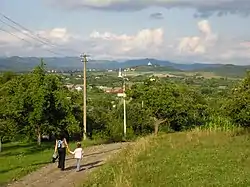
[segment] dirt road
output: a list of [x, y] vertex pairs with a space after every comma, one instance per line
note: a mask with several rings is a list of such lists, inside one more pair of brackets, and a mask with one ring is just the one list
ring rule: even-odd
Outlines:
[[85, 177], [96, 168], [104, 164], [105, 161], [112, 155], [119, 151], [123, 147], [129, 143], [117, 143], [115, 144], [102, 145], [86, 148], [85, 151], [85, 155], [81, 163], [82, 170], [79, 172], [75, 172], [76, 165], [72, 155], [68, 156], [66, 162], [66, 166], [65, 171], [61, 171], [57, 167], [57, 163], [48, 165], [26, 176], [20, 180], [7, 186], [14, 187], [72, 187], [77, 186], [82, 183]]

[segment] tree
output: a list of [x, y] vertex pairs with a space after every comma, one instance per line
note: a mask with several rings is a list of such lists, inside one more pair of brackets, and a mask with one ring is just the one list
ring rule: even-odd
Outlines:
[[2, 76], [0, 78], [0, 84], [3, 84], [9, 81], [17, 76], [14, 72], [13, 72], [7, 71], [9, 72], [4, 72]]
[[63, 86], [62, 81], [59, 76], [53, 75], [47, 75], [45, 71], [45, 67], [43, 61], [41, 61], [41, 65], [35, 68], [31, 76], [29, 88], [26, 93], [29, 94], [29, 114], [28, 118], [30, 130], [36, 131], [38, 145], [42, 144], [41, 143], [41, 135], [44, 133], [58, 132], [65, 131], [70, 132], [74, 132], [79, 130], [79, 123], [75, 117], [73, 113], [74, 108], [75, 104], [74, 105], [75, 100], [70, 96], [73, 96], [69, 90]]
[[[39, 146], [41, 143], [41, 136], [44, 134], [50, 134], [54, 132], [66, 131], [71, 132], [79, 131], [79, 122], [76, 118], [74, 112], [75, 105], [76, 100], [72, 92], [71, 92], [64, 86], [60, 77], [56, 75], [52, 75], [46, 74], [45, 65], [41, 60], [41, 65], [35, 68], [33, 72], [28, 74], [16, 76], [16, 77], [9, 80], [2, 85], [0, 91], [1, 92], [0, 103], [3, 106], [0, 111], [0, 116], [1, 124], [0, 131], [6, 133], [11, 131], [5, 129], [15, 129], [15, 134], [19, 135], [24, 134], [30, 138], [36, 137]], [[2, 132], [1, 137], [3, 136]]]
[[245, 127], [250, 127], [250, 72], [248, 72], [246, 76], [243, 80], [243, 81], [239, 83], [236, 87], [232, 89], [228, 102], [226, 102], [225, 106], [225, 110], [226, 114], [230, 117], [235, 124]]
[[194, 126], [198, 126], [203, 124], [206, 116], [206, 110], [207, 106], [205, 101], [198, 93], [193, 90], [189, 89], [183, 85], [179, 85], [169, 82], [164, 82], [159, 80], [153, 81], [148, 80], [143, 83], [145, 84], [138, 85], [134, 85], [131, 90], [128, 91], [128, 96], [132, 97], [132, 102], [136, 102], [141, 103], [143, 100], [147, 112], [154, 121], [155, 134], [158, 134], [159, 125], [164, 123], [174, 130], [177, 131], [193, 128]]
[[9, 137], [9, 138], [14, 136], [22, 124], [23, 121], [25, 117], [22, 114], [24, 110], [22, 105], [23, 101], [25, 98], [24, 96], [20, 94], [25, 88], [22, 78], [19, 79], [19, 83], [17, 80], [17, 77], [7, 73], [3, 75], [1, 83], [0, 94], [0, 145], [5, 137]]
[[[126, 109], [127, 113], [127, 129], [128, 129], [132, 130], [133, 134], [133, 135], [138, 136], [145, 135], [149, 133], [152, 133], [154, 129], [152, 125], [153, 121], [152, 117], [150, 117], [150, 115], [149, 110], [145, 107], [144, 106], [144, 102], [141, 102], [127, 101]], [[118, 109], [119, 114], [116, 114], [116, 116], [120, 116], [120, 118], [123, 122], [123, 102]]]
[[102, 137], [106, 136], [108, 137], [112, 131], [111, 129], [110, 131], [110, 123], [111, 121], [116, 119], [118, 117], [114, 114], [113, 110], [115, 110], [112, 105], [112, 101], [115, 99], [113, 97], [107, 94], [103, 93], [101, 97], [95, 97], [88, 100], [87, 106], [88, 126], [88, 130], [90, 137], [93, 135], [104, 136]]

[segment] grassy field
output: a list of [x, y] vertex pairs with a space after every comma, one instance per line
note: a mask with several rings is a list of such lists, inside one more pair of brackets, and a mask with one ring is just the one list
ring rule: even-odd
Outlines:
[[[3, 144], [3, 150], [0, 154], [0, 186], [1, 186], [9, 182], [14, 181], [27, 174], [51, 162], [52, 155], [54, 151], [54, 147], [53, 143], [42, 143], [41, 147], [39, 147], [34, 143], [10, 143], [6, 144]], [[87, 141], [83, 142], [83, 146], [85, 147], [102, 143], [101, 139], [100, 141]], [[74, 149], [76, 147], [75, 143], [70, 143], [70, 149]]]
[[[141, 71], [143, 72], [137, 71], [129, 71], [131, 72], [126, 72], [126, 75], [129, 76], [136, 77], [134, 76], [145, 75], [152, 75], [162, 77], [167, 75], [181, 77], [191, 77], [196, 75], [197, 74], [204, 77], [205, 78], [209, 79], [214, 78], [221, 78], [226, 76], [224, 76], [216, 75], [215, 73], [211, 72], [199, 72], [179, 71], [181, 72], [175, 71]], [[106, 72], [107, 75], [115, 76], [115, 77], [117, 76], [117, 72]]]
[[93, 173], [88, 180], [83, 182], [83, 187], [131, 187], [145, 187], [188, 186], [192, 187], [211, 186], [223, 186], [227, 187], [232, 186], [250, 186], [250, 152], [249, 145], [250, 139], [249, 135], [237, 135], [232, 133], [218, 132], [201, 132], [196, 132], [180, 133], [176, 133], [154, 137], [148, 137], [140, 140], [134, 145], [125, 149], [103, 167]]

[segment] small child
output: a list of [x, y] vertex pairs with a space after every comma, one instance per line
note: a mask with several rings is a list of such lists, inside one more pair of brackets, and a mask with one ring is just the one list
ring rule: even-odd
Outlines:
[[77, 142], [77, 148], [72, 152], [73, 151], [68, 151], [72, 154], [74, 154], [74, 158], [75, 158], [77, 162], [76, 167], [76, 171], [80, 171], [80, 163], [83, 156], [84, 151], [83, 150], [81, 147], [81, 143], [79, 142]]

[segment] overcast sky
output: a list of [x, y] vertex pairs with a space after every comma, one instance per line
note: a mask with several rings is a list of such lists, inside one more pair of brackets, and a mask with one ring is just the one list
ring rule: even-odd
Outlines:
[[[4, 15], [8, 17], [32, 31], [31, 33], [19, 27], [0, 15], [0, 56], [54, 56], [58, 55], [79, 56], [79, 52], [87, 52], [95, 59], [110, 59], [143, 58], [145, 57], [163, 59], [182, 62], [221, 63], [250, 64], [250, 0], [138, 0], [21, 0], [0, 0], [0, 12]], [[37, 40], [33, 40], [34, 36], [39, 36], [44, 42]], [[47, 45], [47, 41], [54, 44], [56, 45]], [[32, 34], [33, 38], [29, 36]]]

